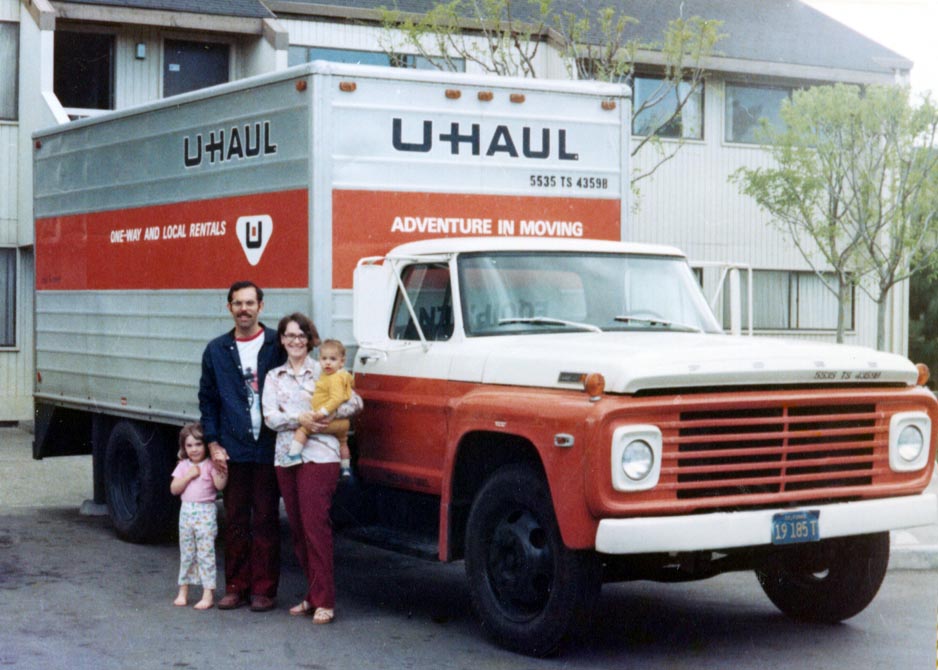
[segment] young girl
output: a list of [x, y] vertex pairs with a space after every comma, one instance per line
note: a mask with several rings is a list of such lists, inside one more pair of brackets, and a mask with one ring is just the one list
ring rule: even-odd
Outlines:
[[202, 599], [193, 607], [200, 610], [212, 608], [216, 577], [215, 541], [218, 531], [215, 502], [217, 491], [222, 490], [227, 482], [227, 475], [214, 469], [203, 440], [203, 433], [200, 423], [188, 423], [181, 429], [179, 437], [179, 462], [172, 474], [171, 491], [173, 495], [181, 495], [182, 500], [179, 519], [180, 567], [178, 581], [179, 589], [174, 606], [187, 606], [188, 584], [201, 584], [203, 588]]

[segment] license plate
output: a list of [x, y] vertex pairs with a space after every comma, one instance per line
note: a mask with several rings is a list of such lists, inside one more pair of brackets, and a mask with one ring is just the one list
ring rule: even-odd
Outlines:
[[802, 510], [804, 511], [788, 512], [774, 514], [772, 520], [772, 544], [788, 544], [820, 541], [819, 528], [819, 510]]

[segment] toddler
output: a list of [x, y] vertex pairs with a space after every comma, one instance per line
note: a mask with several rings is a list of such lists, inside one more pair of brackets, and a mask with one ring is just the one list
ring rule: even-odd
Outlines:
[[182, 427], [179, 437], [179, 462], [172, 474], [171, 491], [173, 495], [180, 495], [182, 500], [179, 519], [180, 568], [178, 580], [179, 589], [174, 606], [187, 606], [188, 584], [201, 584], [203, 588], [202, 597], [195, 605], [195, 609], [203, 610], [212, 608], [216, 579], [215, 541], [218, 529], [215, 503], [217, 492], [225, 487], [228, 477], [214, 468], [203, 440], [203, 433], [200, 423], [189, 423]]
[[[351, 374], [344, 369], [346, 354], [345, 346], [339, 340], [329, 339], [321, 343], [319, 350], [319, 360], [321, 368], [321, 374], [315, 386], [311, 401], [311, 410], [321, 418], [333, 414], [340, 405], [351, 398], [353, 379]], [[331, 421], [323, 433], [335, 435], [340, 442], [340, 478], [349, 479], [351, 475], [350, 464], [350, 453], [347, 440], [350, 423], [347, 419]], [[305, 428], [301, 427], [296, 430], [288, 452], [289, 459], [299, 462], [301, 453], [309, 434]]]

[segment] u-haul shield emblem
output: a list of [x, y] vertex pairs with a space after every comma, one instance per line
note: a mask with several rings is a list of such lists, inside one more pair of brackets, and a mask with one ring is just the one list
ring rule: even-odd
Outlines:
[[251, 215], [239, 217], [236, 223], [236, 234], [249, 263], [253, 266], [258, 264], [273, 232], [273, 221], [269, 215]]

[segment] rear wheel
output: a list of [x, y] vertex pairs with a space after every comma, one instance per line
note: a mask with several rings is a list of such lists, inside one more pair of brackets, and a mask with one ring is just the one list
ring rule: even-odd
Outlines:
[[755, 572], [761, 586], [771, 601], [785, 614], [799, 620], [828, 623], [836, 623], [856, 615], [868, 606], [875, 596], [885, 576], [889, 555], [889, 533], [884, 532], [868, 535], [830, 539], [818, 543], [793, 547], [772, 558], [768, 564]]
[[473, 605], [486, 632], [502, 646], [529, 655], [544, 656], [554, 653], [566, 641], [574, 637], [588, 622], [601, 586], [599, 561], [594, 552], [572, 551], [564, 546], [554, 514], [548, 488], [542, 477], [528, 466], [511, 465], [500, 469], [489, 479], [476, 496], [468, 518], [466, 534], [466, 569]]
[[108, 512], [119, 537], [132, 542], [146, 542], [158, 539], [170, 529], [177, 504], [169, 489], [172, 459], [171, 445], [166, 444], [159, 431], [151, 427], [144, 427], [129, 421], [121, 421], [115, 425], [108, 439], [105, 456], [105, 490]]

